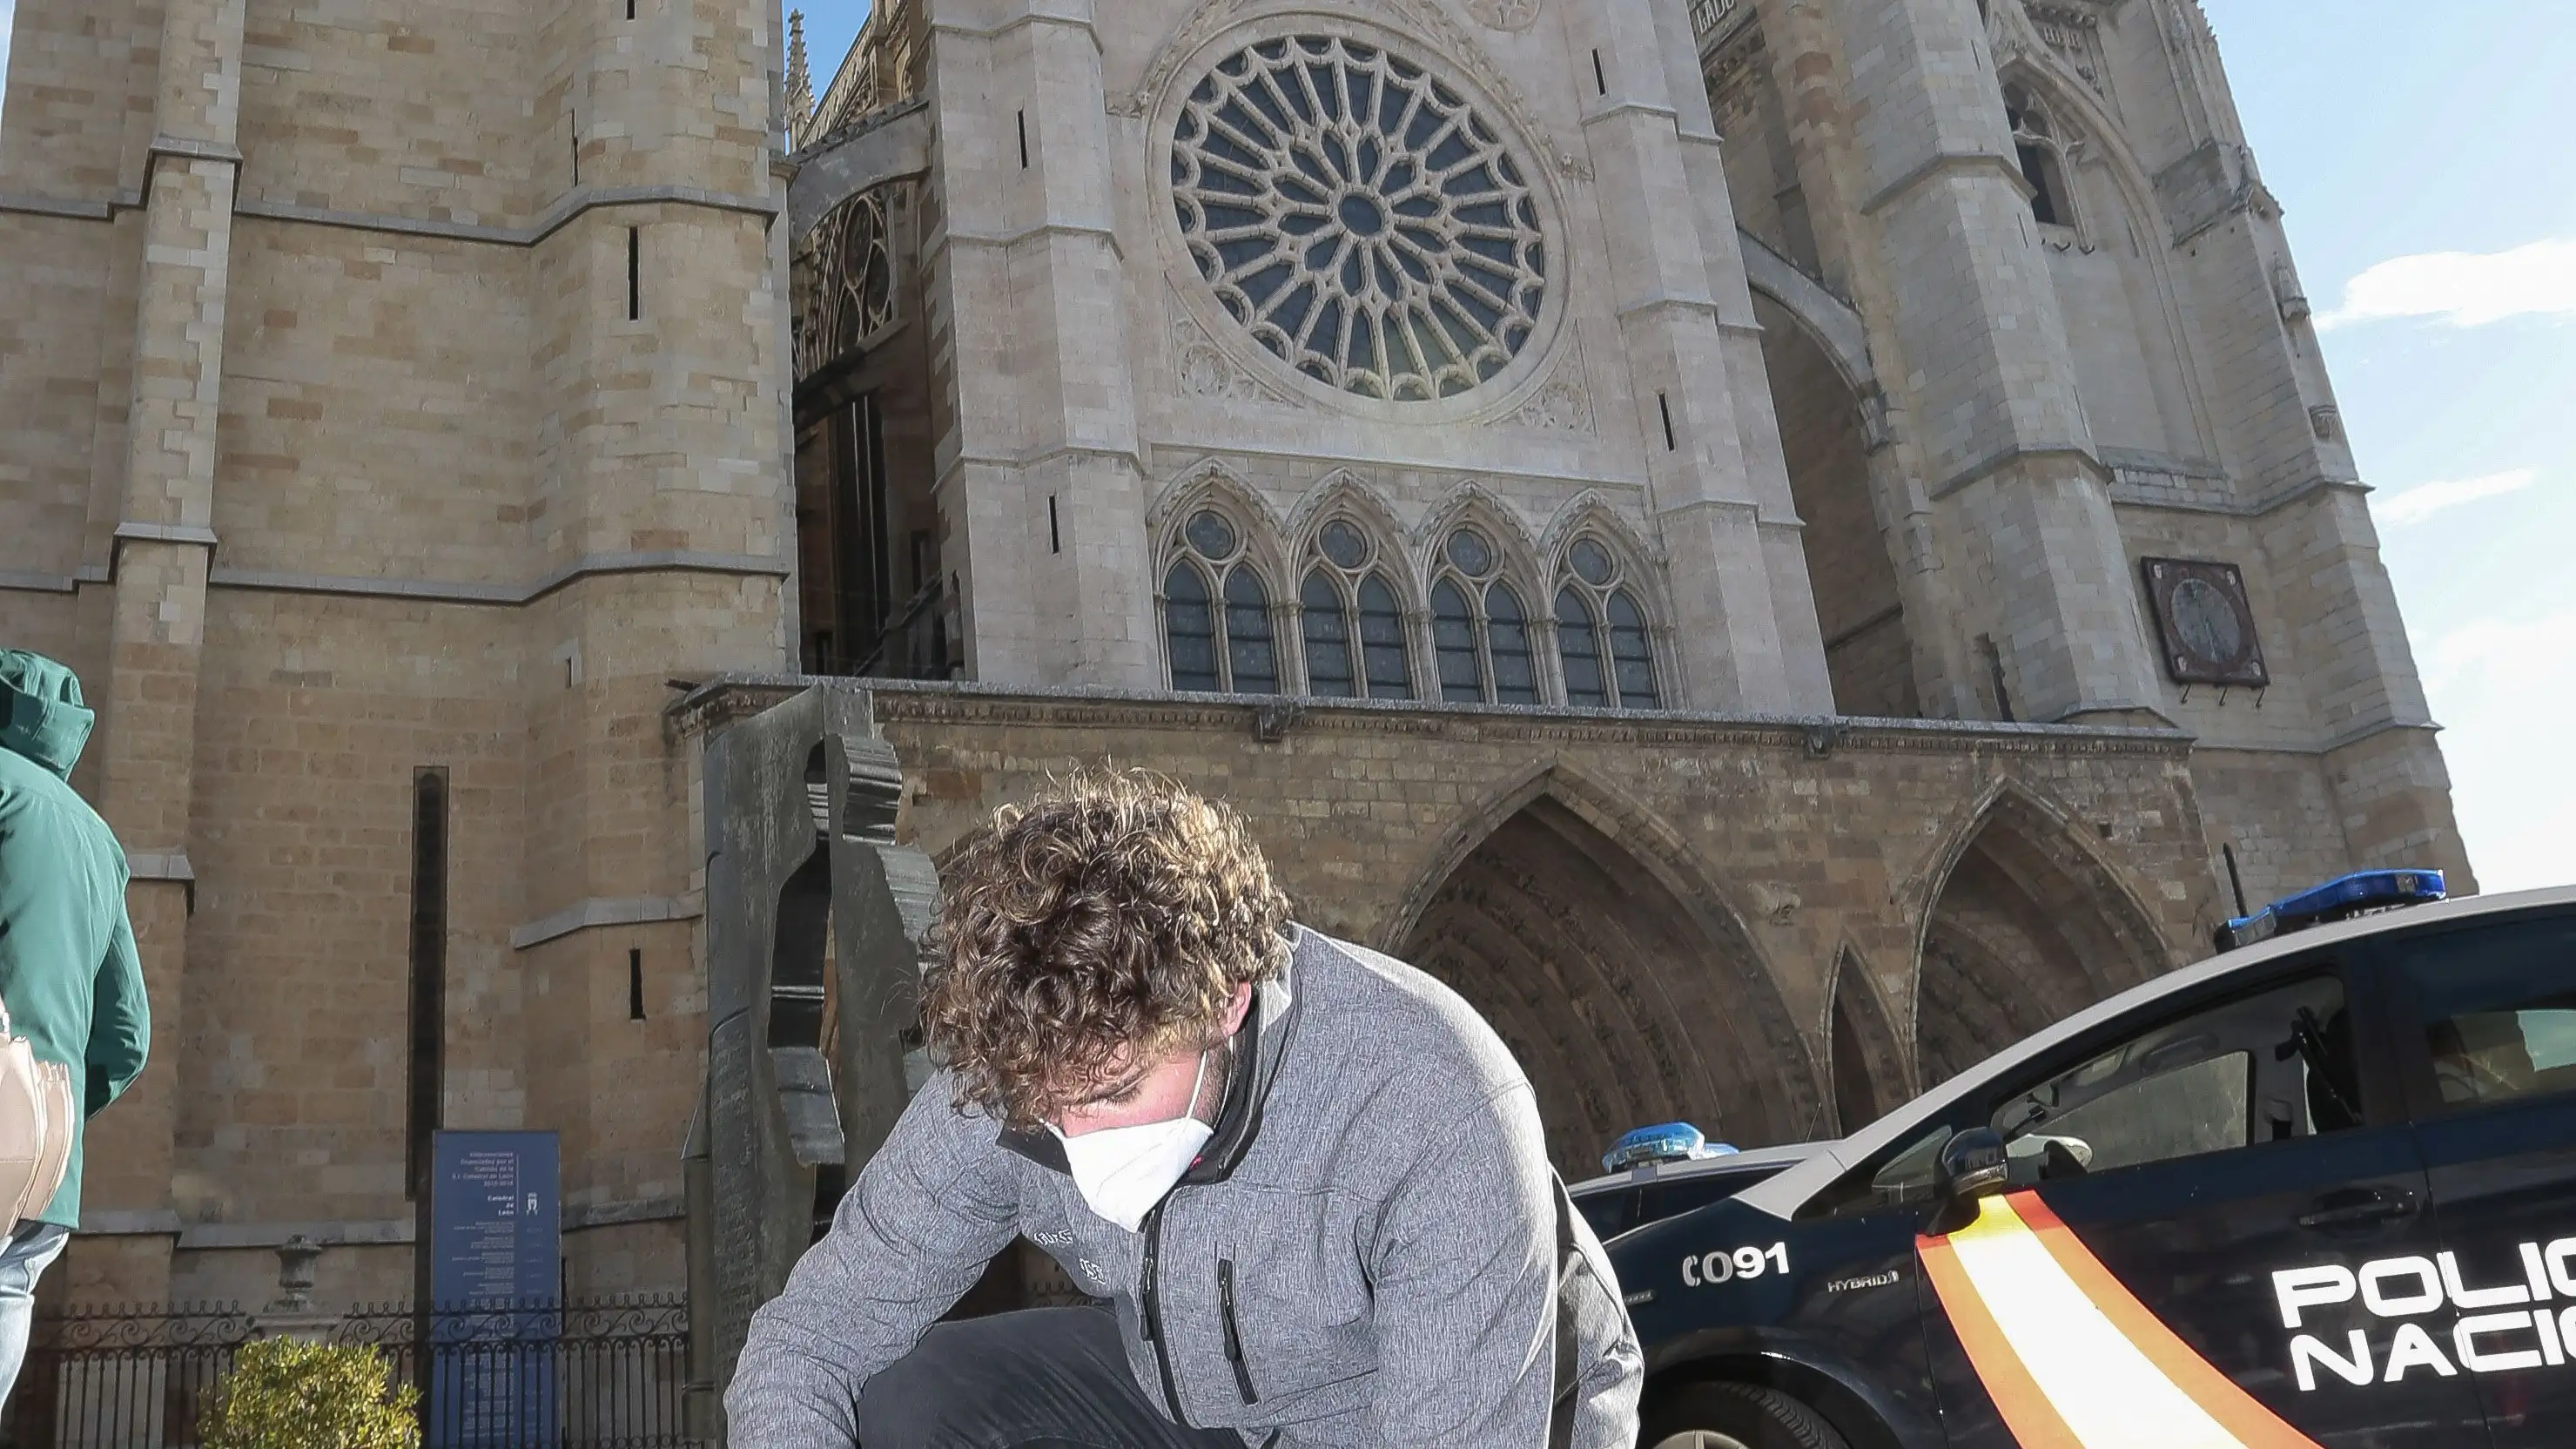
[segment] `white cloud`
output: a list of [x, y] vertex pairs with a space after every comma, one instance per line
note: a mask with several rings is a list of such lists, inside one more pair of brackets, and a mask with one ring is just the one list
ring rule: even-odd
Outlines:
[[2347, 282], [2343, 306], [2316, 317], [2321, 329], [2392, 318], [2436, 318], [2464, 328], [2527, 315], [2576, 317], [2576, 239], [2552, 239], [2493, 253], [2437, 252], [2398, 257], [2372, 266]]
[[2576, 819], [2576, 766], [2565, 745], [2566, 720], [2576, 717], [2576, 607], [2532, 616], [2474, 620], [2439, 636], [2423, 653], [2424, 679], [2435, 717], [2446, 726], [2442, 749], [2453, 780], [2455, 809], [2483, 890], [2497, 891], [2576, 882], [2576, 854], [2568, 847], [2568, 822]]
[[2539, 480], [2538, 468], [2518, 468], [2487, 475], [2424, 483], [2374, 501], [2372, 512], [2381, 523], [2396, 525], [2411, 524], [2458, 506], [2519, 492]]

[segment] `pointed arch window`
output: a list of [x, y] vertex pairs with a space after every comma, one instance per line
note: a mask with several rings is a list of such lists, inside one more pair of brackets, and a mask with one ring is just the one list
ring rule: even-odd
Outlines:
[[1569, 704], [1579, 707], [1649, 710], [1663, 708], [1648, 618], [1625, 577], [1620, 556], [1598, 537], [1587, 535], [1574, 540], [1564, 555], [1554, 607], [1558, 648]]
[[2005, 87], [2006, 110], [2020, 169], [2033, 190], [2030, 204], [2035, 219], [2044, 225], [2075, 228], [2077, 219], [2065, 167], [2067, 143], [2045, 109], [2020, 85]]
[[1165, 632], [1173, 688], [1179, 691], [1260, 694], [1279, 692], [1280, 674], [1269, 590], [1246, 555], [1247, 531], [1219, 510], [1204, 507], [1190, 515], [1179, 533], [1163, 586]]
[[1415, 695], [1403, 614], [1396, 592], [1380, 566], [1380, 549], [1370, 533], [1349, 517], [1332, 517], [1318, 530], [1311, 545], [1308, 570], [1299, 590], [1308, 692], [1320, 696], [1410, 699]]
[[1500, 576], [1500, 560], [1489, 538], [1475, 527], [1454, 529], [1443, 542], [1437, 579], [1430, 595], [1434, 659], [1443, 700], [1533, 705], [1540, 701], [1528, 616], [1519, 594]]

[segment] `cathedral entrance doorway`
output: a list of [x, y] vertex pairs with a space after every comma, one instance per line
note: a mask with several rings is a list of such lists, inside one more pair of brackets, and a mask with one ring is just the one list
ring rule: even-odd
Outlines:
[[1920, 1082], [1928, 1089], [2000, 1049], [2164, 969], [2158, 934], [2115, 878], [2069, 835], [2068, 828], [2032, 802], [2008, 792], [1990, 808], [1951, 868], [1926, 920], [1917, 990], [1916, 1035]]
[[1457, 990], [1493, 1025], [1533, 1080], [1555, 1165], [1570, 1179], [1596, 1175], [1600, 1154], [1630, 1127], [1672, 1120], [1690, 1120], [1714, 1139], [1748, 1146], [1806, 1135], [1814, 1109], [1805, 1054], [1764, 969], [1721, 906], [1625, 847], [1568, 804], [1543, 795], [1510, 815], [1450, 869], [1409, 930], [1399, 954]]

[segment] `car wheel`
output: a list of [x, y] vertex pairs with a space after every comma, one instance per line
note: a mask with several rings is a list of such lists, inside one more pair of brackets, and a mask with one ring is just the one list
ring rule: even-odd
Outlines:
[[1659, 1398], [1646, 1416], [1640, 1443], [1643, 1449], [1849, 1449], [1846, 1441], [1811, 1408], [1785, 1393], [1760, 1386], [1724, 1382], [1690, 1384]]

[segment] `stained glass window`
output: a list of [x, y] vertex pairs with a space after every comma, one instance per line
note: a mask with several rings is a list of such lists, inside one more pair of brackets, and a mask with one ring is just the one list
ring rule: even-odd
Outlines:
[[1325, 697], [1355, 697], [1359, 692], [1351, 648], [1352, 620], [1337, 586], [1328, 574], [1319, 569], [1308, 573], [1300, 592], [1308, 692]]
[[1602, 667], [1598, 628], [1588, 601], [1570, 585], [1558, 592], [1555, 608], [1557, 635], [1568, 703], [1580, 707], [1608, 707], [1612, 702]]
[[1175, 123], [1172, 163], [1174, 209], [1190, 255], [1222, 306], [1266, 349], [1300, 372], [1348, 393], [1390, 401], [1428, 400], [1463, 393], [1502, 373], [1534, 332], [1547, 282], [1547, 262], [1534, 194], [1495, 129], [1456, 88], [1380, 48], [1347, 38], [1308, 35], [1262, 41], [1225, 58], [1190, 92]]
[[1174, 689], [1183, 691], [1221, 692], [1223, 684], [1217, 663], [1215, 618], [1206, 581], [1196, 566], [1186, 561], [1174, 564], [1166, 580], [1166, 629]]
[[1394, 590], [1381, 575], [1372, 574], [1362, 581], [1357, 592], [1361, 640], [1369, 695], [1376, 698], [1411, 699], [1414, 693], [1403, 615]]

